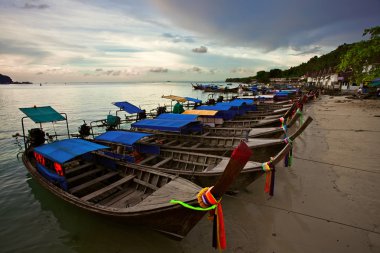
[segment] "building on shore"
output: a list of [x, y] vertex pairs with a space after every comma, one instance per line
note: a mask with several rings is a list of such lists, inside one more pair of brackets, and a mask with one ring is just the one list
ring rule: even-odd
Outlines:
[[307, 73], [305, 76], [308, 84], [327, 89], [332, 90], [354, 90], [358, 89], [359, 85], [350, 82], [349, 79], [351, 75], [351, 71], [342, 72], [338, 72], [335, 68], [330, 67], [319, 71], [311, 72]]

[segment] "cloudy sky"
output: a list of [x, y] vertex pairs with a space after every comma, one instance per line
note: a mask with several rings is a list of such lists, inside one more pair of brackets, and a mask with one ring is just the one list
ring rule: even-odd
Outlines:
[[349, 43], [361, 40], [364, 28], [380, 25], [380, 0], [199, 0], [59, 0], [0, 0], [0, 73], [11, 76], [13, 80], [41, 82], [106, 81], [160, 81], [173, 80], [203, 81], [222, 80], [228, 77], [241, 77], [255, 75], [257, 71], [278, 68], [284, 69], [305, 62], [315, 55], [319, 56], [332, 50], [342, 43]]

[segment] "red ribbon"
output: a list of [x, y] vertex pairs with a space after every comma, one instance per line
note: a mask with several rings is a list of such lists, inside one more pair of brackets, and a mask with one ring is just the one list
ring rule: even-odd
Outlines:
[[222, 250], [226, 248], [226, 237], [225, 232], [224, 219], [222, 207], [221, 203], [215, 199], [211, 192], [211, 188], [210, 188], [205, 192], [204, 196], [209, 204], [218, 206], [214, 210], [210, 211], [210, 216], [214, 217], [214, 224], [213, 243], [213, 247], [215, 248], [222, 249]]

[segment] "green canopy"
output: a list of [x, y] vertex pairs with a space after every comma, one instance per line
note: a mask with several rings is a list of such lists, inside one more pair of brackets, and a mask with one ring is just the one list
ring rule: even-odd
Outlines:
[[368, 87], [372, 87], [379, 88], [380, 86], [380, 81], [377, 81], [373, 82], [372, 80], [372, 83], [368, 84]]
[[19, 108], [20, 110], [36, 123], [41, 123], [59, 121], [65, 120], [65, 117], [64, 117], [59, 113], [49, 106], [45, 106], [43, 107], [39, 107], [23, 108]]

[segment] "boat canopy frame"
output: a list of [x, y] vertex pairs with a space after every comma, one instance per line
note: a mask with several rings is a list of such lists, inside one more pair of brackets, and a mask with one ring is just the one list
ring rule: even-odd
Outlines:
[[173, 109], [173, 101], [179, 102], [184, 104], [187, 108], [188, 109], [191, 107], [190, 102], [194, 103], [193, 108], [195, 104], [202, 104], [202, 100], [196, 99], [197, 98], [188, 97], [184, 97], [173, 95], [162, 95], [161, 98], [169, 99], [171, 102], [170, 106], [171, 110], [170, 110], [172, 113]]
[[24, 120], [28, 118], [37, 124], [41, 125], [39, 127], [42, 131], [42, 123], [46, 123], [50, 122], [53, 123], [59, 121], [65, 121], [66, 123], [67, 135], [70, 140], [70, 135], [67, 117], [67, 114], [58, 112], [50, 106], [40, 106], [42, 107], [32, 106], [34, 107], [24, 108], [18, 108], [27, 116], [25, 116], [21, 118], [21, 122], [23, 134], [23, 138], [25, 150], [28, 148], [27, 141], [25, 133], [25, 127]]

